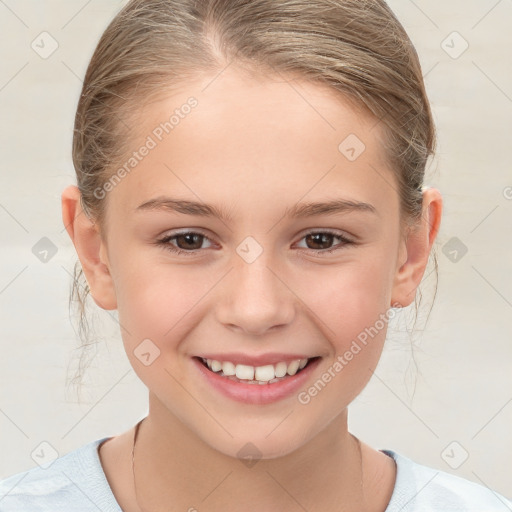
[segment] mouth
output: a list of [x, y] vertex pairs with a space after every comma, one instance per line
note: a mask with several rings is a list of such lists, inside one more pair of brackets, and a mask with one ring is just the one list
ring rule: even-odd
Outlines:
[[295, 359], [287, 361], [282, 361], [272, 364], [267, 364], [259, 366], [254, 366], [243, 364], [236, 364], [231, 361], [222, 361], [201, 357], [195, 357], [208, 371], [228, 380], [244, 384], [263, 385], [268, 386], [288, 379], [299, 374], [304, 371], [311, 365], [321, 358], [317, 356], [309, 358]]

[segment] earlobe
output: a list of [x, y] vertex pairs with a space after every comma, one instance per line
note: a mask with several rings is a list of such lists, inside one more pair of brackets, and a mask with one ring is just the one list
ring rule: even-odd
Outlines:
[[99, 231], [99, 227], [88, 217], [82, 208], [80, 201], [80, 192], [77, 186], [69, 186], [63, 191], [61, 199], [63, 223], [75, 247], [90, 289], [91, 295], [98, 306], [106, 310], [112, 310], [117, 308], [117, 304], [114, 283], [110, 274], [106, 248]]
[[411, 304], [415, 297], [417, 289], [423, 277], [432, 247], [440, 228], [442, 209], [442, 196], [437, 189], [427, 188], [423, 193], [423, 212], [418, 224], [408, 235], [403, 243], [392, 291], [391, 305], [400, 304], [401, 308]]

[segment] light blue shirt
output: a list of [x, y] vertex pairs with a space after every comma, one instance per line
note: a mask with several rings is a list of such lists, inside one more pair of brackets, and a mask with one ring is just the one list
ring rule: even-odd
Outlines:
[[[0, 480], [0, 512], [122, 512], [110, 488], [101, 464], [98, 451], [98, 444], [110, 438], [106, 437], [86, 444], [58, 458], [46, 469], [36, 467]], [[483, 486], [444, 472], [418, 464], [407, 458], [390, 450], [381, 450], [394, 459], [397, 465], [396, 481], [390, 502], [385, 512], [512, 512], [512, 501]]]

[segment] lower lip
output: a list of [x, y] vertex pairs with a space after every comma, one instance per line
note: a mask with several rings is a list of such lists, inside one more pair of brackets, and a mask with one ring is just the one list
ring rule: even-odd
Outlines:
[[312, 361], [303, 369], [294, 376], [289, 376], [283, 380], [268, 384], [248, 384], [237, 382], [219, 375], [205, 367], [199, 358], [193, 357], [193, 362], [201, 374], [213, 388], [228, 397], [239, 402], [250, 404], [259, 404], [259, 405], [272, 403], [288, 397], [299, 391], [305, 384], [308, 379], [319, 363], [321, 358], [318, 358]]

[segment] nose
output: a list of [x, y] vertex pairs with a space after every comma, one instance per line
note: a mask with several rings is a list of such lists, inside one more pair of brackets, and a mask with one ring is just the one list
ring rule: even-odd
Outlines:
[[226, 277], [226, 281], [219, 291], [217, 298], [217, 320], [228, 328], [241, 331], [247, 334], [260, 336], [266, 332], [291, 323], [294, 317], [296, 298], [279, 271], [279, 267], [272, 258], [265, 251], [254, 261], [250, 263], [235, 255], [232, 269]]

